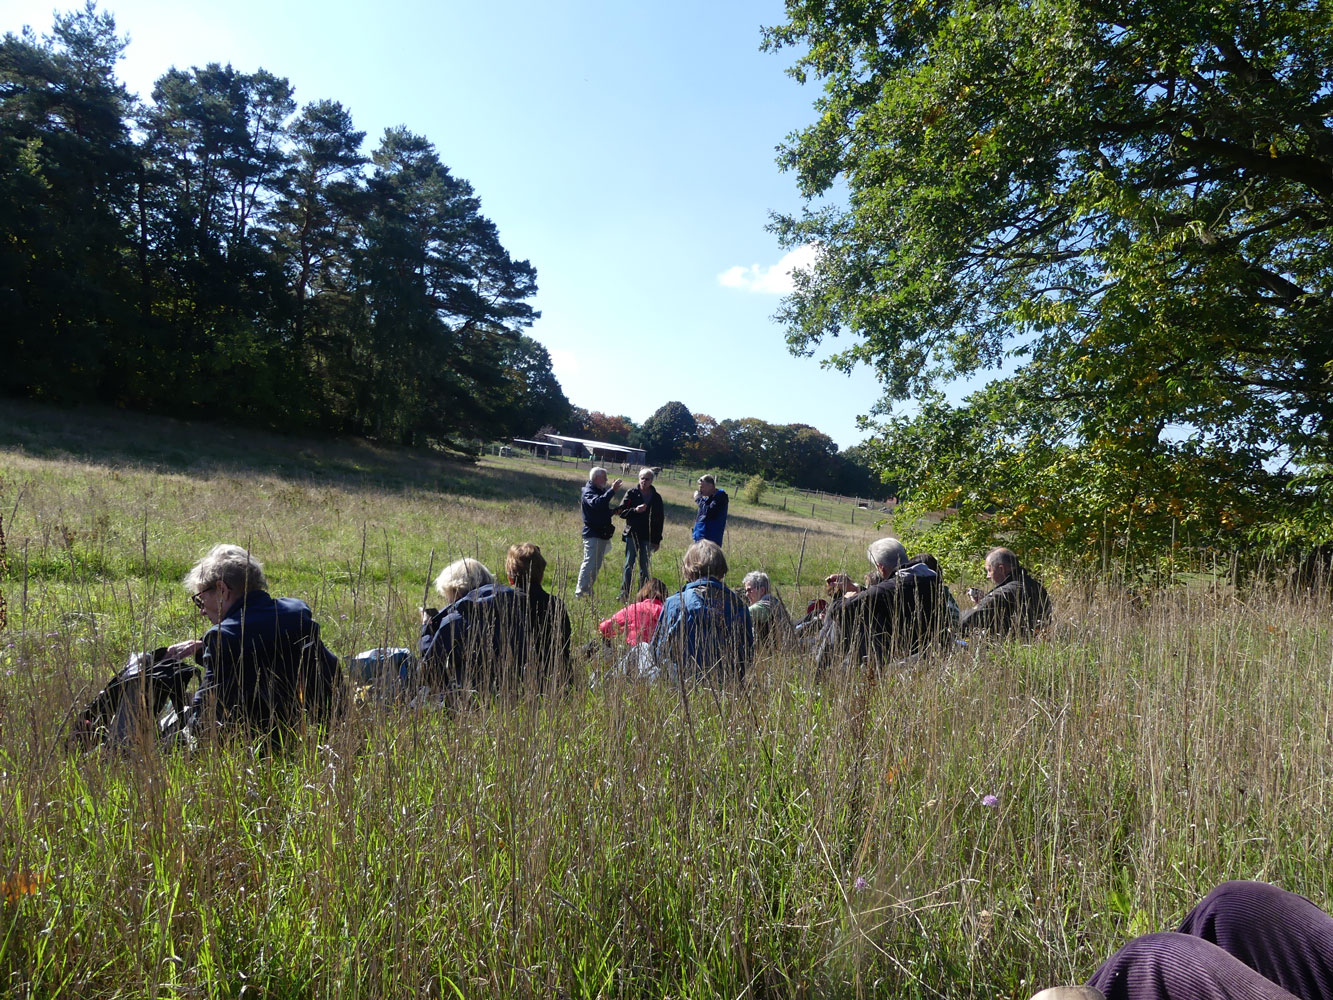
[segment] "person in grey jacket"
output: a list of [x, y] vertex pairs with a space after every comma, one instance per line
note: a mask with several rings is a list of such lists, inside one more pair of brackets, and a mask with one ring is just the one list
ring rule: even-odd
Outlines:
[[996, 585], [985, 594], [978, 588], [969, 588], [968, 594], [976, 606], [961, 613], [958, 629], [961, 633], [984, 630], [997, 634], [1032, 634], [1050, 619], [1051, 603], [1045, 588], [1021, 566], [1016, 553], [1006, 548], [995, 548], [987, 556], [985, 562], [986, 576]]

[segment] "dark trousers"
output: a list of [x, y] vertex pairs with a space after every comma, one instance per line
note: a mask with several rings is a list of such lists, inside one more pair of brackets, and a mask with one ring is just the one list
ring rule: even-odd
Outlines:
[[1264, 883], [1232, 880], [1217, 887], [1188, 914], [1178, 932], [1150, 934], [1131, 941], [1104, 964], [1089, 982], [1112, 1000], [1323, 1000], [1333, 996], [1333, 918], [1303, 897]]
[[652, 549], [649, 542], [639, 539], [631, 532], [625, 536], [626, 550], [620, 595], [620, 600], [625, 601], [635, 593], [631, 588], [634, 564], [637, 556], [639, 567], [639, 587], [641, 588], [649, 577]]

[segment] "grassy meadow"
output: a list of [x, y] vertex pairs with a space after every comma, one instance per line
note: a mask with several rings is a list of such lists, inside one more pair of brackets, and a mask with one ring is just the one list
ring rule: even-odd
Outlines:
[[[613, 547], [591, 604], [571, 598], [579, 553], [577, 491], [586, 470], [525, 459], [484, 458], [477, 466], [361, 443], [302, 440], [118, 414], [0, 402], [0, 514], [7, 543], [7, 623], [0, 646], [0, 994], [37, 997], [821, 997], [1025, 997], [1044, 985], [1083, 980], [1130, 935], [1168, 927], [1222, 878], [1271, 879], [1327, 905], [1333, 792], [1333, 655], [1329, 603], [1272, 592], [1237, 593], [1203, 583], [1128, 602], [1114, 591], [1052, 586], [1060, 623], [1045, 640], [976, 646], [899, 672], [817, 679], [799, 655], [759, 658], [743, 690], [582, 682], [565, 694], [455, 712], [371, 702], [353, 704], [333, 727], [270, 759], [235, 744], [188, 755], [79, 753], [65, 747], [67, 718], [130, 654], [204, 631], [178, 580], [215, 541], [247, 544], [266, 565], [273, 593], [307, 599], [335, 652], [413, 643], [428, 569], [469, 554], [498, 571], [510, 542], [535, 540], [549, 558], [548, 588], [567, 600], [578, 645], [613, 608], [623, 548]], [[861, 574], [874, 523], [834, 523], [733, 499], [726, 543], [733, 585], [748, 568], [765, 568], [793, 609], [835, 568]], [[653, 569], [675, 587], [693, 513], [685, 484], [663, 483], [668, 534]], [[955, 595], [980, 579], [977, 564], [944, 566]]]

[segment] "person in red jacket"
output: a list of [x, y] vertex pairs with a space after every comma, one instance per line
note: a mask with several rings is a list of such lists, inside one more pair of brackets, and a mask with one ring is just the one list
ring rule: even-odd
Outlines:
[[657, 578], [649, 578], [638, 592], [636, 603], [623, 608], [610, 618], [600, 623], [599, 630], [608, 641], [623, 632], [628, 645], [633, 646], [639, 643], [651, 643], [667, 593], [666, 583]]

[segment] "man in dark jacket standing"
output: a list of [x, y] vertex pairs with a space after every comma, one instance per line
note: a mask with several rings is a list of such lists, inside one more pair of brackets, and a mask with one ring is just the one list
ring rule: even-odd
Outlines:
[[622, 604], [629, 600], [636, 554], [639, 567], [639, 588], [650, 578], [650, 556], [660, 548], [664, 522], [664, 506], [660, 493], [655, 489], [653, 469], [645, 468], [639, 472], [639, 485], [628, 490], [618, 513], [626, 519], [625, 533], [626, 553], [619, 600]]
[[1048, 621], [1051, 613], [1050, 599], [1044, 587], [1022, 567], [1015, 553], [1007, 548], [996, 548], [987, 555], [985, 562], [985, 574], [996, 586], [984, 594], [977, 588], [970, 588], [968, 592], [976, 606], [961, 613], [958, 627], [960, 632], [985, 630], [999, 634], [1017, 633], [1032, 634]]
[[607, 469], [595, 466], [591, 471], [589, 480], [582, 489], [581, 498], [583, 555], [575, 591], [575, 596], [590, 596], [597, 576], [615, 533], [612, 517], [614, 496], [619, 491], [622, 481], [618, 478], [608, 485]]
[[693, 494], [697, 507], [697, 515], [692, 534], [692, 541], [707, 540], [721, 546], [725, 529], [728, 509], [728, 496], [726, 492], [717, 488], [713, 475], [705, 474], [699, 478], [697, 491]]

